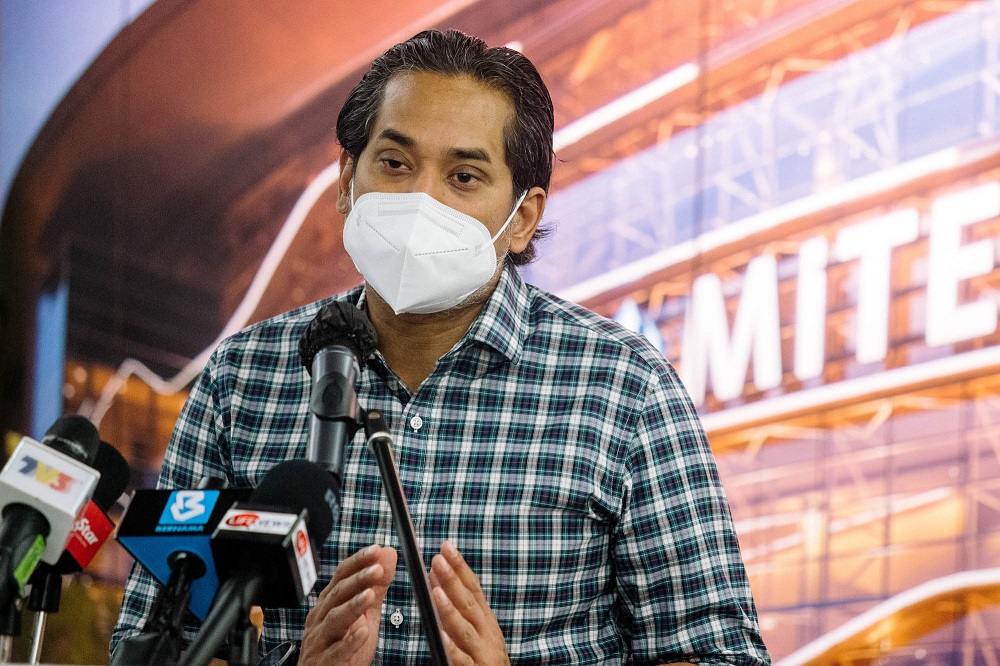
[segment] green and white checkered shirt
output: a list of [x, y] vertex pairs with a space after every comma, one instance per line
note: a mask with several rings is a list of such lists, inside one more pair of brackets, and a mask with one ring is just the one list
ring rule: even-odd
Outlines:
[[[448, 538], [457, 546], [477, 575], [504, 634], [512, 662], [569, 664], [686, 661], [750, 664], [768, 663], [728, 506], [707, 441], [693, 407], [673, 368], [641, 337], [610, 321], [528, 285], [508, 266], [479, 318], [415, 393], [409, 394], [376, 353], [359, 379], [358, 398], [364, 408], [382, 410], [390, 426], [396, 459], [426, 563]], [[221, 343], [193, 388], [166, 453], [159, 487], [192, 488], [204, 475], [224, 475], [236, 487], [254, 487], [276, 462], [305, 456], [310, 379], [299, 359], [297, 341], [325, 300], [251, 326]], [[301, 639], [307, 612], [341, 560], [372, 542], [399, 547], [375, 462], [360, 432], [346, 450], [341, 515], [319, 556], [319, 582], [300, 609], [266, 609], [262, 649]], [[376, 663], [428, 663], [429, 657], [402, 557], [384, 603]], [[141, 626], [158, 588], [149, 575], [136, 565], [129, 580], [113, 644]], [[359, 288], [333, 298], [363, 304], [363, 290]]]

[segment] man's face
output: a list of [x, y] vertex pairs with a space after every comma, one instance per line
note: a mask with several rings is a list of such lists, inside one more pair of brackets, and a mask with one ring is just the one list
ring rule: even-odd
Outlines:
[[[424, 72], [397, 74], [389, 82], [368, 143], [349, 174], [354, 176], [354, 198], [368, 192], [425, 192], [442, 203], [482, 221], [494, 236], [511, 212], [513, 190], [512, 175], [505, 161], [503, 130], [512, 118], [513, 107], [505, 95], [466, 76], [448, 76]], [[498, 238], [495, 244], [498, 258], [508, 251], [521, 252], [528, 241], [510, 237], [509, 231]], [[519, 219], [516, 215], [511, 226], [516, 227]]]

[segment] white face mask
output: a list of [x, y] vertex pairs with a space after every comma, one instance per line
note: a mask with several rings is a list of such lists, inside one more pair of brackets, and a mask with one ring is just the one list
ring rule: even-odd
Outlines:
[[[526, 190], [496, 235], [491, 237], [488, 228], [477, 219], [453, 209], [424, 193], [366, 193], [353, 203], [344, 226], [344, 244], [356, 267], [371, 287], [386, 301], [396, 314], [409, 313], [423, 314], [440, 312], [459, 305], [488, 282], [497, 269], [497, 257], [493, 244], [508, 226], [526, 195]], [[353, 180], [350, 196], [353, 202]]]

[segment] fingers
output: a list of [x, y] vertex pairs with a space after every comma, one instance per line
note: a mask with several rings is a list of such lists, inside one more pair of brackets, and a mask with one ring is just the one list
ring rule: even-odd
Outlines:
[[442, 637], [450, 666], [475, 666], [476, 663], [474, 658], [460, 649], [449, 637], [447, 633], [443, 633]]
[[508, 663], [504, 638], [496, 619], [485, 598], [479, 580], [452, 543], [445, 542], [440, 553], [433, 558], [430, 575], [432, 590], [432, 597], [440, 619], [446, 649], [452, 665]]
[[374, 655], [374, 649], [377, 642], [377, 630], [373, 630], [364, 614], [352, 623], [343, 637], [335, 638], [324, 632], [325, 623], [318, 628], [310, 625], [309, 619], [310, 615], [307, 619], [298, 661], [299, 666], [321, 666], [332, 663], [348, 666], [370, 664]]
[[320, 594], [314, 607], [310, 613], [315, 623], [323, 626], [333, 640], [339, 640], [345, 637], [357, 619], [382, 602], [395, 571], [397, 556], [394, 549], [374, 545], [359, 551], [340, 563], [335, 571], [333, 579]]
[[391, 582], [395, 569], [397, 557], [394, 549], [377, 545], [372, 545], [355, 553], [339, 564], [329, 585], [320, 593], [317, 604], [342, 602], [367, 587], [386, 588]]
[[378, 623], [381, 605], [395, 571], [397, 555], [394, 549], [375, 545], [361, 550], [339, 563], [331, 581], [320, 594], [315, 605], [307, 616], [299, 664], [370, 664], [377, 643]]
[[[464, 622], [470, 624], [472, 631], [482, 627], [485, 619], [485, 609], [487, 605], [478, 580], [458, 551], [449, 542], [445, 542], [441, 553], [435, 556], [432, 561], [431, 573], [432, 583], [435, 587], [435, 596], [442, 609], [457, 613]], [[465, 634], [469, 629], [456, 619]]]
[[485, 598], [478, 578], [466, 562], [461, 554], [450, 541], [444, 541], [441, 552], [447, 562], [458, 576], [464, 586], [471, 591], [485, 604]]
[[478, 635], [473, 624], [464, 618], [448, 597], [441, 587], [435, 587], [433, 594], [433, 600], [441, 622], [442, 636], [451, 666], [476, 663], [473, 655], [477, 651]]
[[331, 583], [335, 583], [357, 573], [362, 570], [374, 564], [378, 564], [391, 555], [394, 568], [395, 564], [395, 551], [391, 548], [383, 547], [379, 545], [372, 545], [358, 551], [338, 564]]

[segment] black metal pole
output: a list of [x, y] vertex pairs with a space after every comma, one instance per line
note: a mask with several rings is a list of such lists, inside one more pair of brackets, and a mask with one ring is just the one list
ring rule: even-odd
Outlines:
[[368, 444], [375, 456], [382, 480], [382, 485], [390, 505], [397, 534], [403, 554], [421, 619], [421, 623], [430, 651], [432, 662], [436, 666], [447, 666], [448, 662], [436, 612], [431, 599], [429, 579], [417, 541], [415, 531], [392, 451], [392, 440], [382, 414], [377, 409], [365, 412], [365, 430]]

